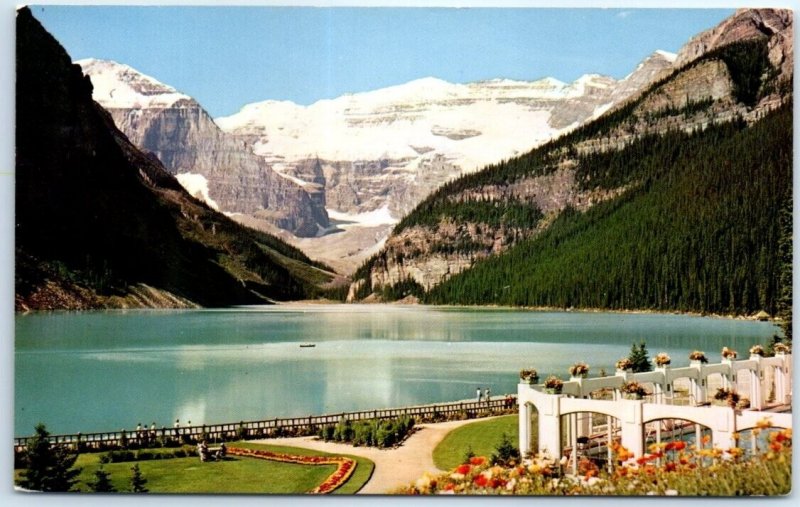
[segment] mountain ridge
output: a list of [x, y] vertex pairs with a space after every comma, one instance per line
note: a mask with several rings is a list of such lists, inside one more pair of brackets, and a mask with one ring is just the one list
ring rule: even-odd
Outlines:
[[301, 252], [267, 234], [246, 229], [189, 195], [154, 155], [140, 152], [116, 126], [110, 114], [92, 100], [92, 83], [58, 43], [34, 17], [28, 7], [17, 10], [16, 167], [16, 237], [15, 306], [17, 310], [152, 307], [222, 306], [309, 297], [334, 276], [322, 273]]
[[[774, 60], [773, 54], [790, 55], [792, 51], [780, 48], [789, 38], [780, 35], [792, 29], [791, 13], [782, 12], [774, 16], [787, 22], [770, 39], [752, 31], [745, 31], [744, 41], [713, 47], [673, 70], [658, 77], [653, 84], [593, 121], [525, 155], [501, 162], [447, 184], [432, 194], [398, 224], [382, 250], [356, 270], [349, 300], [402, 297], [411, 293], [426, 301], [425, 294], [442, 286], [456, 286], [448, 281], [456, 277], [465, 280], [479, 276], [474, 267], [490, 263], [492, 258], [509, 257], [503, 252], [517, 251], [516, 244], [532, 244], [567, 212], [580, 216], [599, 204], [616, 202], [651, 181], [626, 177], [622, 168], [606, 174], [596, 167], [598, 157], [622, 157], [625, 150], [649, 137], [654, 139], [675, 132], [701, 131], [716, 125], [745, 120], [747, 125], [754, 125], [772, 110], [791, 102], [791, 76], [779, 71], [786, 59]], [[769, 13], [739, 11], [736, 16], [754, 19], [773, 15]], [[432, 302], [447, 303], [444, 290], [439, 290]], [[482, 299], [482, 303], [497, 302], [502, 293]], [[635, 176], [639, 170], [632, 162], [627, 169]]]

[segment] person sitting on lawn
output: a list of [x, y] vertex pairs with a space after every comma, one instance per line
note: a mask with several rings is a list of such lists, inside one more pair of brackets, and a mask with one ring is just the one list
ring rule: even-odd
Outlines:
[[209, 461], [208, 460], [210, 456], [209, 451], [207, 444], [205, 440], [203, 440], [198, 446], [198, 453], [200, 457], [201, 462]]
[[219, 449], [217, 451], [215, 457], [216, 460], [222, 460], [226, 457], [227, 450], [226, 446], [224, 442], [222, 442]]

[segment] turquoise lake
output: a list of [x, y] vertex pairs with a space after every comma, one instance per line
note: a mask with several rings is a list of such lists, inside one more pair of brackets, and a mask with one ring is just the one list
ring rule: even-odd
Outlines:
[[[15, 316], [15, 436], [30, 435], [38, 422], [44, 422], [52, 433], [94, 432], [136, 428], [137, 423], [170, 426], [177, 419], [194, 424], [232, 422], [472, 399], [477, 387], [489, 387], [494, 395], [516, 392], [519, 369], [533, 367], [543, 376], [553, 372], [567, 379], [567, 368], [579, 359], [590, 364], [590, 375], [598, 375], [601, 368], [612, 374], [616, 360], [629, 354], [632, 343], [645, 340], [651, 358], [663, 350], [671, 355], [674, 365], [688, 364], [688, 353], [701, 349], [715, 363], [724, 345], [744, 353], [753, 343], [762, 343], [781, 331], [771, 323], [728, 319], [652, 314], [557, 312], [378, 305], [289, 305], [189, 311], [117, 311], [41, 313]], [[315, 347], [300, 348], [301, 343], [315, 343]]]

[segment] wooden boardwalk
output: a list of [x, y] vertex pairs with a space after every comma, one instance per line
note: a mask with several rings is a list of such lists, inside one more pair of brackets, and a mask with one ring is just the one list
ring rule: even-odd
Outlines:
[[[205, 439], [211, 442], [309, 435], [314, 433], [322, 426], [336, 424], [342, 420], [353, 421], [375, 419], [392, 419], [404, 416], [414, 417], [416, 421], [441, 421], [455, 419], [470, 419], [501, 414], [507, 411], [516, 411], [516, 397], [512, 396], [508, 398], [497, 396], [488, 401], [460, 401], [403, 407], [339, 413], [303, 417], [283, 418], [204, 425], [182, 426], [178, 428], [165, 427], [157, 428], [144, 428], [140, 430], [52, 435], [49, 440], [54, 444], [62, 444], [83, 452], [100, 451], [118, 448], [141, 448], [192, 443]], [[14, 437], [14, 452], [23, 451], [32, 437]]]

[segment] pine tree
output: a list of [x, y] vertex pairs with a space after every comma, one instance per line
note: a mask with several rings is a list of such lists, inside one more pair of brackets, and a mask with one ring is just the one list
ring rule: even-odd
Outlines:
[[25, 457], [27, 467], [19, 484], [23, 488], [36, 491], [59, 492], [71, 491], [77, 480], [80, 470], [72, 467], [79, 456], [62, 445], [52, 445], [49, 440], [49, 433], [46, 429], [45, 425], [40, 423], [35, 427], [36, 435], [28, 442]]
[[135, 493], [146, 493], [149, 491], [146, 487], [147, 480], [142, 476], [139, 466], [136, 464], [131, 468], [132, 472], [131, 483], [132, 491]]
[[116, 490], [111, 483], [110, 478], [110, 473], [106, 472], [102, 467], [95, 471], [95, 481], [89, 483], [88, 485], [93, 492], [107, 493], [108, 492], [115, 492]]
[[648, 355], [645, 342], [641, 341], [638, 346], [634, 343], [631, 348], [631, 351], [628, 358], [632, 364], [632, 371], [635, 373], [652, 371], [653, 368]]

